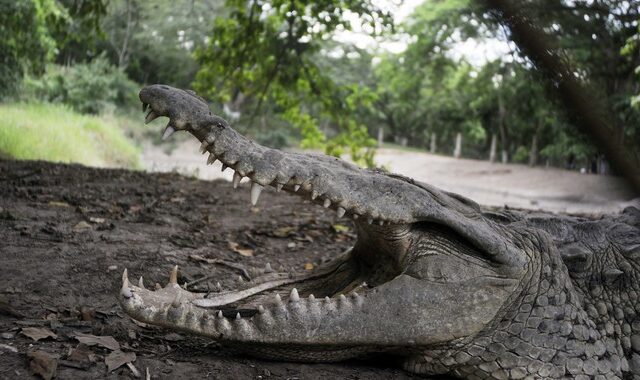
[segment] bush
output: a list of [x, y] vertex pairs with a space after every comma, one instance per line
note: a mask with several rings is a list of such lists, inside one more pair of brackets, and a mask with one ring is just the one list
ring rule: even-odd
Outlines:
[[138, 103], [136, 95], [139, 87], [136, 83], [128, 79], [125, 73], [112, 65], [103, 57], [99, 57], [88, 63], [71, 66], [49, 65], [44, 75], [38, 79], [26, 78], [24, 82], [24, 94], [27, 98], [51, 102], [67, 104], [75, 110], [82, 113], [96, 114], [115, 107], [125, 107], [129, 108]]

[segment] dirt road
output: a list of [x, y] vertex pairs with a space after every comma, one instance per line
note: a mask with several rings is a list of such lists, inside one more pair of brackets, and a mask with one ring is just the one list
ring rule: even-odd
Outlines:
[[[553, 168], [536, 167], [532, 168], [524, 165], [490, 163], [486, 161], [459, 159], [419, 152], [404, 151], [393, 149], [380, 149], [376, 157], [377, 162], [390, 170], [436, 186], [442, 189], [464, 195], [483, 205], [502, 207], [506, 205], [510, 207], [557, 212], [580, 213], [588, 214], [620, 211], [633, 196], [622, 179], [612, 176], [586, 175], [576, 172]], [[232, 170], [222, 173], [219, 162], [212, 166], [205, 166], [206, 158], [198, 153], [199, 144], [193, 139], [181, 139], [170, 155], [165, 152], [166, 147], [148, 144], [144, 146], [143, 163], [148, 170], [161, 172], [175, 171], [204, 179], [225, 179], [231, 181]]]

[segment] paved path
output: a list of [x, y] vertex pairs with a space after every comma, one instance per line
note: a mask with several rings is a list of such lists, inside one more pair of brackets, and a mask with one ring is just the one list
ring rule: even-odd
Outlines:
[[[380, 149], [376, 157], [378, 163], [383, 165], [393, 171], [436, 186], [468, 197], [483, 205], [496, 206], [504, 206], [560, 212], [579, 213], [590, 213], [611, 212], [622, 209], [633, 196], [621, 179], [611, 176], [585, 175], [575, 172], [552, 168], [531, 167], [514, 164], [492, 164], [486, 161], [459, 159], [419, 152], [403, 151], [392, 149]], [[142, 161], [148, 171], [174, 171], [208, 180], [222, 178], [231, 181], [232, 171], [228, 170], [222, 173], [219, 161], [211, 167], [206, 165], [206, 157], [198, 153], [199, 144], [193, 139], [179, 141], [177, 147], [170, 155], [164, 152], [165, 146], [145, 145]]]

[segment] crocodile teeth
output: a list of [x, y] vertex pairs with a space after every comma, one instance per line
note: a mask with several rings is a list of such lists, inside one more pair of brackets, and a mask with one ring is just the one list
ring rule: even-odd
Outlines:
[[146, 289], [143, 282], [143, 278], [142, 275], [139, 279], [138, 283], [138, 287], [143, 288], [141, 289]]
[[359, 215], [357, 214], [353, 214], [353, 219], [355, 220], [359, 218]]
[[273, 272], [273, 270], [270, 263], [267, 263], [265, 266], [264, 272], [267, 273]]
[[344, 215], [346, 211], [344, 208], [340, 207], [338, 207], [337, 211], [337, 215], [339, 218], [344, 216]]
[[328, 208], [331, 204], [331, 203], [330, 199], [326, 198], [323, 203], [323, 207], [326, 208]]
[[293, 288], [290, 295], [290, 302], [298, 302], [300, 299], [298, 292], [296, 288]]
[[379, 220], [378, 224], [381, 226], [385, 225], [384, 224], [384, 221], [383, 220]]
[[265, 312], [265, 310], [263, 306], [262, 305], [258, 305], [257, 309], [259, 314], [264, 314]]
[[217, 318], [222, 319], [224, 317], [222, 312], [220, 309], [217, 314]]
[[207, 164], [210, 165], [212, 165], [216, 160], [216, 159], [215, 155], [211, 153], [208, 158], [207, 160]]
[[319, 193], [317, 191], [313, 190], [311, 195], [311, 199], [314, 200], [319, 196]]
[[310, 300], [308, 301], [313, 301], [315, 300], [315, 296], [312, 294], [310, 294], [308, 298]]
[[145, 118], [145, 124], [147, 124], [156, 119], [160, 115], [156, 114], [152, 109], [147, 115]]
[[294, 185], [294, 192], [297, 192], [300, 188], [302, 186], [298, 185]]
[[131, 298], [133, 295], [131, 290], [129, 287], [125, 287], [123, 286], [121, 290], [121, 295], [125, 298]]
[[201, 154], [205, 154], [207, 151], [208, 145], [209, 147], [209, 142], [207, 140], [203, 140], [202, 145], [201, 143], [200, 150]]
[[178, 271], [178, 267], [176, 264], [173, 268], [171, 273], [170, 276], [169, 284], [177, 284]]
[[242, 176], [236, 171], [233, 176], [233, 187], [235, 190], [238, 186], [242, 178]]
[[279, 192], [282, 190], [283, 186], [284, 185], [279, 183], [277, 184], [276, 185], [276, 191]]
[[252, 181], [251, 190], [251, 203], [254, 207], [257, 204], [260, 194], [262, 190], [263, 186], [257, 183], [253, 182]]
[[367, 221], [368, 224], [372, 224], [373, 223], [373, 219], [372, 218], [368, 218]]
[[238, 311], [235, 317], [236, 320], [240, 320], [241, 319], [241, 315]]
[[129, 286], [128, 273], [128, 272], [127, 268], [125, 268], [122, 275], [122, 287]]
[[171, 136], [175, 131], [175, 130], [171, 125], [167, 125], [162, 136], [162, 139], [165, 140]]
[[280, 304], [282, 301], [280, 294], [276, 293], [275, 297], [276, 303]]

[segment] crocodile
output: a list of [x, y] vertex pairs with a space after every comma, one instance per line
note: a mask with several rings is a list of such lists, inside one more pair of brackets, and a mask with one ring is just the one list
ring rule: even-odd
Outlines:
[[172, 269], [167, 286], [146, 290], [142, 277], [135, 286], [124, 272], [118, 300], [128, 315], [139, 321], [208, 337], [231, 349], [265, 359], [310, 362], [328, 362], [379, 355], [392, 357], [404, 370], [423, 375], [443, 375], [471, 379], [569, 378], [584, 379], [640, 379], [640, 208], [633, 203], [618, 214], [590, 218], [520, 210], [483, 208], [471, 200], [400, 175], [358, 167], [334, 157], [282, 151], [261, 146], [234, 130], [224, 119], [211, 113], [208, 103], [193, 91], [151, 84], [139, 93], [147, 123], [163, 115], [170, 119], [162, 135], [165, 139], [177, 131], [187, 131], [198, 139], [209, 164], [221, 160], [224, 169], [232, 167], [234, 188], [244, 176], [251, 180], [250, 202], [255, 205], [265, 185], [287, 192], [336, 211], [338, 217], [352, 219], [358, 237], [353, 247], [336, 259], [303, 276], [280, 273], [267, 266], [258, 277], [234, 290], [205, 293], [187, 291], [177, 283], [177, 267]]

